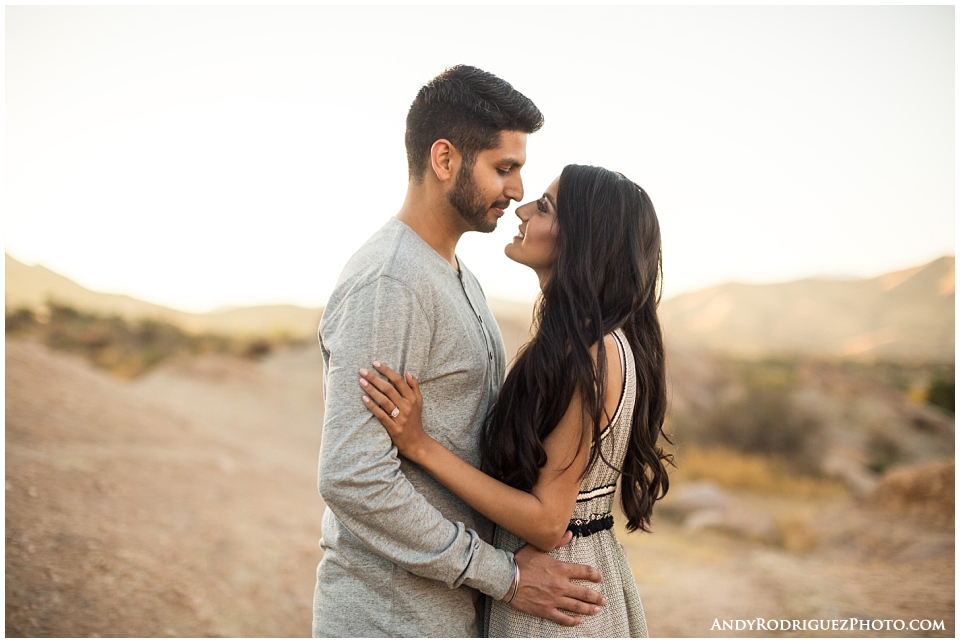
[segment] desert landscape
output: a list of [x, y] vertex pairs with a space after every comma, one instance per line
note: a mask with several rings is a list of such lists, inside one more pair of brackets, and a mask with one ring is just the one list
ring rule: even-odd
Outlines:
[[[313, 338], [321, 311], [290, 308], [189, 315], [87, 290], [38, 266], [21, 266], [7, 256], [6, 415], [6, 636], [308, 637], [323, 504], [315, 486], [323, 413], [320, 349]], [[825, 286], [807, 282], [759, 287], [728, 285], [663, 302], [671, 390], [668, 429], [674, 438], [677, 463], [669, 494], [656, 509], [652, 533], [618, 533], [628, 554], [653, 636], [954, 637], [955, 628], [953, 345], [954, 259], [946, 257], [914, 270]], [[510, 355], [529, 337], [530, 306], [492, 301]], [[777, 622], [777, 630], [758, 629], [757, 619]], [[780, 624], [795, 621], [805, 629], [780, 631]]]

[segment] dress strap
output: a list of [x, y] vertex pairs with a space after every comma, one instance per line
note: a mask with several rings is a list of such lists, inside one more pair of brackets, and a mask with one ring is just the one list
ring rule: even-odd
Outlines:
[[626, 397], [627, 389], [627, 363], [623, 341], [620, 336], [622, 329], [618, 329], [612, 334], [616, 342], [621, 366], [621, 378], [622, 384], [621, 393], [615, 413], [606, 427], [601, 433], [600, 440], [606, 438], [612, 428], [618, 421], [622, 411]]

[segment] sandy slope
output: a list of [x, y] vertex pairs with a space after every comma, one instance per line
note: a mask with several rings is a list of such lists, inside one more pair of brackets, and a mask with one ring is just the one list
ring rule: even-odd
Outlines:
[[322, 508], [315, 484], [322, 407], [318, 381], [296, 377], [317, 354], [277, 357], [263, 367], [218, 357], [164, 370], [135, 385], [118, 383], [73, 359], [49, 353], [39, 346], [8, 341], [6, 349], [6, 635], [56, 636], [309, 636], [311, 599]]
[[[120, 383], [77, 360], [29, 343], [6, 342], [6, 636], [308, 636], [322, 506], [315, 484], [322, 407], [318, 348], [273, 356], [259, 364], [223, 357], [203, 357], [167, 365], [134, 383]], [[710, 631], [714, 618], [933, 618], [946, 621], [942, 635], [953, 635], [954, 584], [953, 528], [867, 509], [848, 500], [799, 503], [739, 494], [736, 502], [756, 513], [810, 516], [808, 544], [795, 551], [711, 531], [690, 531], [665, 520], [655, 522], [656, 533], [624, 536], [653, 635], [661, 636], [714, 636], [738, 633]]]

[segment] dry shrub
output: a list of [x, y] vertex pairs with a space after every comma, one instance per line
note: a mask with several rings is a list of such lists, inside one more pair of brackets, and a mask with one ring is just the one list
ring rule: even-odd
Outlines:
[[877, 487], [866, 500], [867, 506], [899, 515], [909, 516], [928, 522], [944, 526], [953, 525], [955, 516], [955, 462], [952, 458], [949, 462], [938, 462], [891, 469], [884, 475]]
[[788, 464], [796, 470], [809, 473], [819, 470], [822, 439], [822, 421], [793, 402], [794, 389], [791, 383], [769, 382], [749, 382], [743, 396], [717, 410], [708, 424], [707, 443], [722, 444], [747, 453], [770, 456]]
[[815, 474], [820, 471], [825, 442], [824, 421], [818, 408], [802, 403], [799, 361], [773, 358], [759, 361], [724, 359], [720, 361], [716, 380], [710, 386], [702, 385], [701, 390], [681, 392], [689, 399], [671, 411], [668, 418], [673, 432], [680, 440], [691, 440], [705, 447], [722, 446], [735, 451], [771, 457], [785, 464], [798, 473]]
[[811, 515], [800, 512], [780, 517], [776, 522], [776, 527], [778, 538], [778, 543], [783, 549], [793, 552], [805, 552], [813, 550], [820, 541], [819, 535], [812, 525]]
[[6, 313], [6, 332], [9, 336], [34, 340], [55, 350], [82, 355], [95, 365], [122, 379], [132, 379], [146, 372], [161, 362], [172, 357], [209, 354], [227, 354], [253, 359], [259, 359], [271, 353], [276, 347], [296, 342], [284, 336], [267, 339], [252, 337], [232, 337], [210, 334], [189, 334], [176, 326], [162, 321], [145, 319], [133, 322], [115, 316], [107, 317], [80, 311], [51, 302], [40, 311], [18, 310]]
[[695, 444], [683, 444], [676, 456], [678, 468], [670, 477], [679, 481], [699, 479], [711, 480], [725, 487], [788, 496], [810, 498], [842, 496], [846, 489], [840, 481], [792, 473], [784, 461], [778, 458], [759, 454], [745, 454], [724, 446], [705, 447]]

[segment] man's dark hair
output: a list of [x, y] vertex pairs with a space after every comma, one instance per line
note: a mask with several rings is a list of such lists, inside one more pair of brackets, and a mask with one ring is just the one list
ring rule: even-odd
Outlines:
[[428, 166], [431, 146], [439, 139], [448, 139], [462, 155], [466, 169], [472, 167], [479, 152], [499, 147], [501, 131], [537, 132], [543, 124], [543, 115], [531, 100], [513, 88], [509, 83], [486, 71], [468, 65], [457, 65], [446, 70], [422, 87], [413, 102], [407, 115], [405, 140], [410, 178], [417, 182], [421, 182]]

